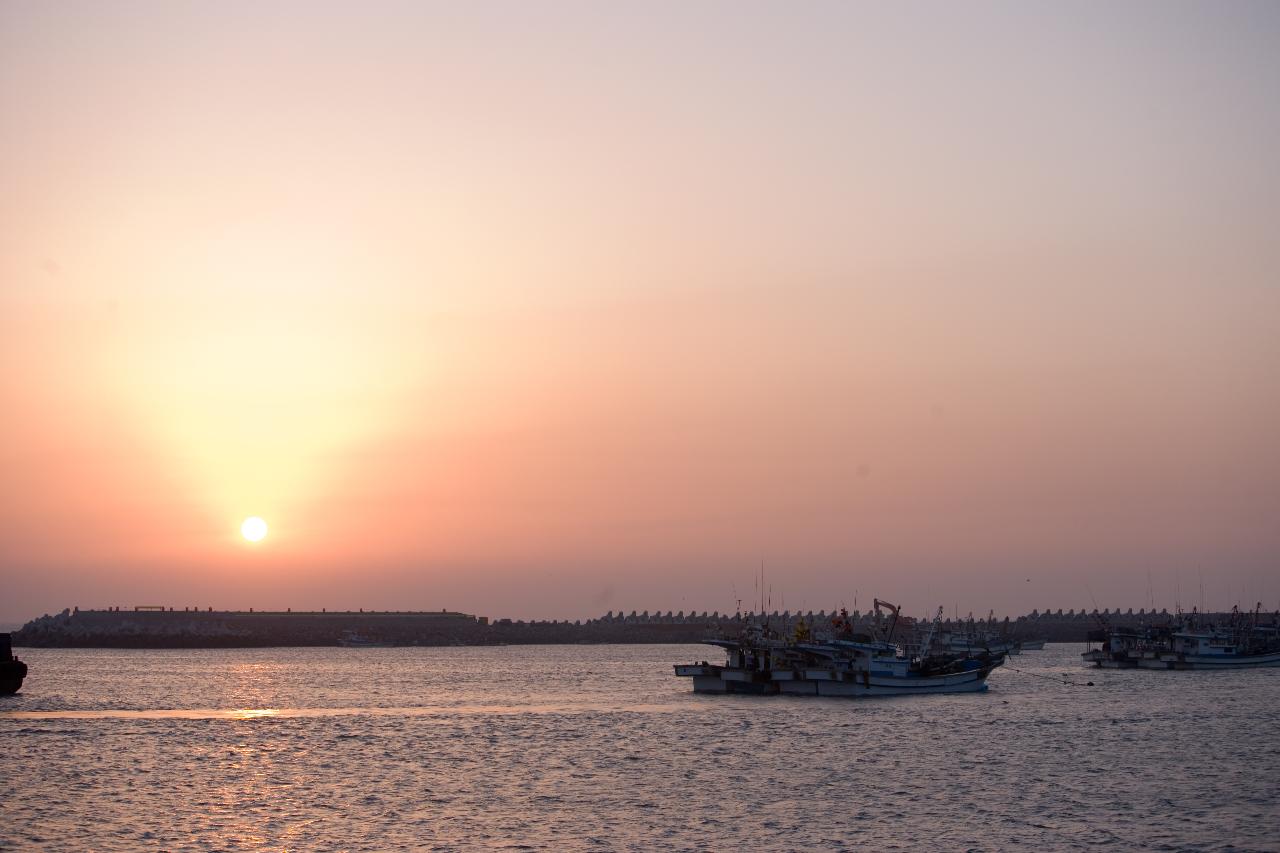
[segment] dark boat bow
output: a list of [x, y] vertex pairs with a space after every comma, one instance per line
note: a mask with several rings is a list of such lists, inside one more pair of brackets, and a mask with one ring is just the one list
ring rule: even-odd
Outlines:
[[14, 694], [20, 689], [27, 672], [27, 665], [12, 655], [11, 635], [7, 633], [0, 633], [0, 695]]

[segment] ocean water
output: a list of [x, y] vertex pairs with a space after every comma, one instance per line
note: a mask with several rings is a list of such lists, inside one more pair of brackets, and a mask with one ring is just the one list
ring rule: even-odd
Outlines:
[[1010, 659], [983, 694], [877, 699], [700, 696], [672, 674], [671, 663], [716, 658], [719, 650], [698, 646], [586, 646], [209, 650], [205, 651], [18, 650], [32, 669], [21, 695], [0, 698], [0, 849], [49, 851], [240, 850], [338, 851], [516, 849], [682, 850], [797, 849], [922, 850], [1280, 850], [1280, 669], [1217, 673], [1086, 670], [1078, 664], [1081, 646], [1055, 645]]

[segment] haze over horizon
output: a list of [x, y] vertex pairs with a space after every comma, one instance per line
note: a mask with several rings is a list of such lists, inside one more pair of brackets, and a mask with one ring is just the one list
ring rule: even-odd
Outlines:
[[[144, 604], [244, 609], [442, 609], [518, 618], [588, 618], [612, 610], [732, 610], [764, 563], [775, 609], [826, 609], [884, 597], [919, 615], [935, 607], [1015, 615], [1036, 609], [1194, 605], [1280, 608], [1280, 5], [1273, 3], [977, 4], [682, 4], [5, 2], [0, 20], [0, 623], [70, 608]], [[251, 515], [270, 526], [258, 543], [240, 534]]]

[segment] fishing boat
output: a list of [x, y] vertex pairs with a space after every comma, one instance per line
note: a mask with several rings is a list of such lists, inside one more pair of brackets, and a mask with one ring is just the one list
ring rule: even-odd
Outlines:
[[1171, 632], [1168, 648], [1151, 649], [1143, 652], [1136, 662], [1139, 667], [1147, 669], [1217, 669], [1280, 666], [1280, 643], [1275, 627], [1264, 630], [1253, 631], [1246, 634], [1228, 629], [1192, 630]]
[[1225, 624], [1205, 624], [1195, 612], [1181, 615], [1171, 624], [1145, 626], [1141, 628], [1112, 628], [1104, 625], [1101, 631], [1091, 633], [1090, 640], [1102, 642], [1099, 649], [1090, 648], [1081, 655], [1084, 662], [1107, 668], [1138, 668], [1160, 670], [1194, 670], [1248, 668], [1280, 666], [1280, 624], [1274, 616], [1272, 624], [1260, 623], [1260, 603], [1252, 613], [1243, 614], [1235, 607]]
[[345, 647], [389, 647], [391, 644], [372, 637], [366, 636], [354, 631], [344, 631], [337, 641], [339, 645]]
[[1137, 662], [1146, 650], [1161, 642], [1158, 631], [1148, 628], [1141, 630], [1127, 627], [1117, 628], [1106, 628], [1089, 632], [1088, 639], [1091, 646], [1095, 641], [1101, 644], [1099, 648], [1088, 648], [1082, 655], [1082, 660], [1086, 663], [1091, 663], [1098, 667], [1117, 669], [1137, 667]]
[[[891, 640], [898, 615], [897, 607], [876, 599], [877, 617], [883, 605], [893, 609], [893, 621], [882, 637], [854, 634], [843, 610], [844, 625], [837, 624], [835, 636], [825, 640], [811, 639], [807, 626], [801, 625], [792, 638], [771, 637], [766, 627], [751, 625], [737, 638], [704, 640], [706, 644], [724, 648], [727, 660], [722, 666], [703, 662], [674, 665], [675, 676], [692, 678], [694, 692], [807, 695], [852, 697], [974, 692], [987, 690], [986, 678], [1005, 661], [1002, 653], [928, 653], [921, 656], [908, 656]], [[921, 647], [928, 650], [933, 645], [926, 641]]]
[[1018, 655], [1023, 647], [1016, 641], [982, 633], [978, 634], [954, 634], [944, 639], [946, 648], [952, 652], [962, 654], [970, 654], [991, 653], [1009, 655]]
[[985, 621], [976, 621], [971, 613], [967, 620], [959, 621], [957, 625], [936, 635], [933, 642], [942, 649], [951, 653], [975, 655], [983, 654], [1019, 655], [1023, 647], [1022, 643], [1014, 638], [1007, 618], [1003, 626], [997, 626], [993, 611]]
[[12, 654], [11, 634], [7, 633], [0, 633], [0, 695], [8, 695], [17, 693], [21, 688], [24, 679], [28, 671], [27, 665]]

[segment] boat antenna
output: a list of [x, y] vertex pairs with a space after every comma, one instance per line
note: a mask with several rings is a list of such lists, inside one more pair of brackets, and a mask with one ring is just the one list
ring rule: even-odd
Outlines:
[[934, 637], [941, 622], [944, 612], [944, 606], [940, 605], [930, 625], [922, 643], [919, 654], [922, 658], [928, 656]]

